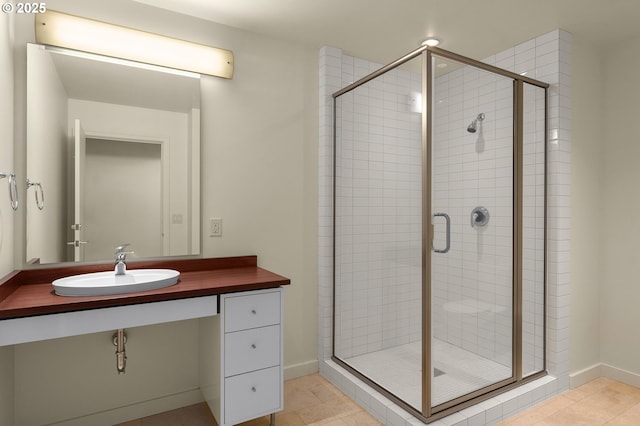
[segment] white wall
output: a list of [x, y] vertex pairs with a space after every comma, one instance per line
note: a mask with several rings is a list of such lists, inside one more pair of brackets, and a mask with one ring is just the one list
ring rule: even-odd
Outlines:
[[[634, 72], [640, 64], [640, 39], [636, 38], [600, 51], [586, 41], [577, 39], [571, 59], [575, 62], [573, 77], [574, 85], [572, 92], [573, 123], [572, 135], [576, 138], [571, 158], [572, 168], [571, 226], [572, 230], [570, 369], [576, 385], [601, 374], [613, 374], [617, 378], [637, 385], [640, 381], [640, 343], [637, 338], [637, 325], [640, 321], [640, 314], [636, 306], [640, 291], [637, 285], [638, 263], [638, 252], [635, 242], [640, 236], [636, 213], [640, 207], [636, 194], [640, 173], [636, 163], [640, 153], [635, 125], [639, 111], [637, 101], [640, 95]], [[599, 367], [603, 364], [609, 368], [603, 370]]]
[[[316, 337], [317, 333], [317, 227], [317, 170], [314, 166], [317, 155], [317, 51], [251, 34], [236, 32], [226, 46], [234, 50], [236, 66], [233, 81], [205, 77], [202, 82], [202, 171], [203, 253], [206, 257], [257, 254], [259, 266], [290, 278], [293, 285], [285, 289], [285, 355], [285, 377], [317, 371]], [[213, 217], [222, 217], [222, 237], [208, 237], [207, 220]]]
[[[3, 95], [0, 99], [0, 153], [0, 171], [7, 172], [13, 171], [14, 134], [13, 129], [13, 66], [11, 21], [14, 15], [6, 14], [0, 14], [0, 77], [0, 91]], [[14, 347], [0, 347], [0, 425], [13, 425], [14, 405]], [[6, 195], [6, 182], [3, 178], [0, 182], [0, 220], [0, 276], [4, 276], [13, 270], [13, 213]]]
[[[219, 217], [223, 218], [222, 237], [210, 238], [203, 226], [203, 256], [210, 257], [257, 254], [259, 265], [290, 278], [293, 284], [285, 290], [284, 354], [285, 378], [317, 371], [317, 116], [318, 59], [316, 50], [294, 43], [280, 41], [181, 15], [117, 0], [112, 2], [51, 0], [46, 7], [233, 50], [235, 55], [235, 74], [232, 81], [205, 76], [202, 81], [201, 112], [202, 218]], [[158, 336], [197, 336], [198, 322], [158, 325], [154, 332], [149, 329], [132, 329], [130, 344], [139, 347], [130, 356], [126, 376], [104, 379], [115, 372], [114, 350], [105, 341], [106, 335], [81, 336], [69, 341], [63, 339], [16, 347], [16, 419], [44, 423], [51, 395], [72, 395], [78, 399], [74, 404], [63, 403], [52, 412], [60, 419], [80, 418], [79, 422], [100, 424], [95, 417], [82, 418], [98, 411], [117, 409], [122, 421], [188, 404], [193, 395], [189, 390], [197, 388], [197, 362], [181, 362], [182, 358], [192, 360], [197, 352], [197, 340], [190, 340], [178, 345], [164, 345]], [[141, 404], [119, 410], [125, 403], [119, 394], [125, 382], [135, 387], [135, 396], [129, 398]], [[28, 368], [38, 362], [57, 367], [54, 372]], [[30, 34], [34, 25], [25, 18], [20, 23], [22, 33]], [[83, 367], [86, 360], [91, 360], [99, 371]], [[144, 360], [144, 369], [134, 363], [134, 359]], [[18, 86], [24, 85], [23, 76], [16, 76]], [[157, 404], [141, 402], [160, 397]], [[165, 369], [177, 369], [166, 376]], [[98, 391], [101, 397], [98, 405], [95, 396]], [[111, 419], [104, 424], [116, 423]]]
[[571, 181], [571, 246], [572, 260], [571, 265], [570, 370], [573, 374], [601, 362], [601, 341], [600, 324], [601, 318], [600, 297], [600, 288], [607, 289], [603, 273], [603, 263], [601, 255], [604, 250], [602, 239], [603, 232], [607, 225], [605, 204], [603, 204], [603, 156], [609, 141], [605, 139], [604, 118], [604, 81], [602, 55], [593, 45], [575, 36], [572, 48], [572, 119], [573, 125], [571, 130], [573, 141], [571, 155], [572, 176]]
[[600, 142], [604, 161], [602, 193], [599, 222], [602, 227], [600, 258], [602, 262], [602, 280], [599, 291], [601, 316], [600, 320], [601, 362], [636, 374], [636, 378], [640, 381], [640, 342], [637, 329], [640, 324], [640, 311], [637, 306], [640, 299], [640, 251], [637, 246], [640, 235], [640, 199], [638, 187], [640, 180], [640, 140], [638, 126], [640, 91], [637, 72], [640, 66], [640, 38], [635, 38], [607, 50], [603, 57], [603, 108], [594, 120], [603, 120], [604, 126]]

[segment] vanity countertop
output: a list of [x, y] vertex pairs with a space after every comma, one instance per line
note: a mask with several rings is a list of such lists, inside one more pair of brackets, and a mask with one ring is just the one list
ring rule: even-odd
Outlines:
[[79, 311], [92, 309], [180, 299], [252, 290], [272, 288], [290, 284], [290, 280], [257, 266], [257, 255], [237, 257], [202, 259], [144, 261], [131, 261], [127, 263], [128, 269], [155, 268], [166, 268], [180, 271], [179, 281], [175, 285], [159, 289], [133, 293], [104, 296], [94, 296], [70, 297], [55, 295], [52, 280], [72, 275], [113, 270], [113, 264], [86, 265], [31, 269], [16, 271], [0, 279], [0, 320], [47, 314]]

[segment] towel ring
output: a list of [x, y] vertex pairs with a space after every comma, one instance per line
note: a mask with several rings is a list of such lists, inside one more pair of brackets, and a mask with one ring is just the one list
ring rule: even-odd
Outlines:
[[12, 209], [15, 211], [18, 209], [18, 191], [15, 173], [4, 173], [0, 172], [0, 178], [7, 178], [9, 185], [9, 195]]
[[41, 183], [37, 182], [34, 182], [30, 181], [27, 177], [26, 185], [27, 183], [27, 189], [31, 187], [35, 187], [35, 196], [36, 204], [39, 210], [43, 210], [44, 208], [44, 192]]

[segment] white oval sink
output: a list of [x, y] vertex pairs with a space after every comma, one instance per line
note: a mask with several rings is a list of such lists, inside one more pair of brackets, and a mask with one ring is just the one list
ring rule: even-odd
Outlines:
[[158, 289], [170, 286], [176, 284], [180, 273], [177, 271], [169, 269], [138, 269], [126, 271], [125, 275], [115, 275], [114, 271], [83, 274], [54, 280], [53, 284], [56, 294], [64, 296], [96, 296], [120, 294]]

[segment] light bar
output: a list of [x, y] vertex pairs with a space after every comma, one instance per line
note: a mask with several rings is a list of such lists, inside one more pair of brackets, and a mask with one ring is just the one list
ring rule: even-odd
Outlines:
[[233, 52], [226, 50], [181, 40], [79, 17], [47, 9], [45, 13], [37, 14], [35, 23], [36, 41], [41, 44], [61, 47], [144, 63], [231, 79], [233, 75]]
[[57, 54], [96, 61], [142, 69], [159, 72], [191, 78], [198, 79], [202, 76], [200, 73], [156, 65], [107, 56], [81, 51], [69, 49], [48, 45], [41, 46], [47, 51]]

